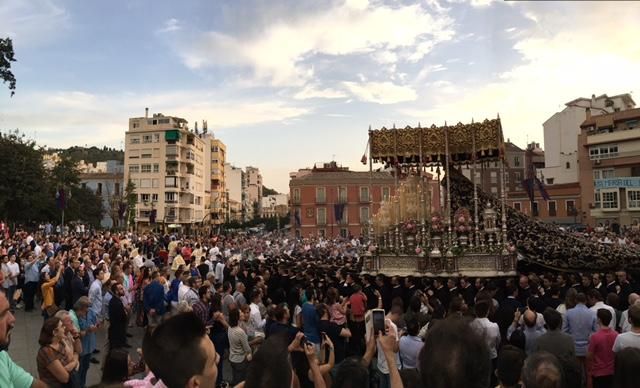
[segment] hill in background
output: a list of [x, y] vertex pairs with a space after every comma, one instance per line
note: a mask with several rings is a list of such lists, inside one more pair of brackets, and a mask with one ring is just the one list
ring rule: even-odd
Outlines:
[[88, 163], [93, 163], [111, 160], [115, 160], [124, 161], [124, 151], [106, 147], [99, 148], [94, 146], [89, 148], [77, 146], [74, 146], [67, 149], [59, 149], [51, 148], [46, 151], [46, 153], [50, 154], [58, 152], [62, 155], [68, 156], [73, 160], [77, 162], [83, 160]]

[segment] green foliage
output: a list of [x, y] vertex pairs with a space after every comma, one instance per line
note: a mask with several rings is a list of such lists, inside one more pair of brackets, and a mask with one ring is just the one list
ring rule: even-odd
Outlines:
[[[35, 220], [41, 220], [51, 209], [47, 202], [51, 198], [47, 198], [48, 187], [47, 176], [42, 163], [42, 153], [33, 140], [28, 139], [22, 134], [17, 131], [0, 134], [0, 183], [0, 216], [8, 221], [24, 223]], [[55, 202], [50, 205], [55, 206]]]
[[12, 223], [27, 225], [35, 222], [58, 221], [61, 215], [61, 210], [57, 208], [56, 195], [58, 188], [64, 187], [67, 197], [65, 209], [65, 217], [67, 221], [81, 221], [98, 227], [104, 211], [101, 199], [90, 190], [80, 187], [80, 181], [76, 162], [67, 157], [61, 157], [60, 163], [49, 172], [43, 168], [43, 151], [36, 145], [35, 141], [28, 139], [18, 131], [5, 133], [0, 133], [0, 180], [0, 217]]
[[74, 146], [67, 149], [50, 149], [46, 151], [49, 153], [58, 153], [62, 156], [66, 156], [77, 162], [83, 160], [87, 163], [93, 163], [110, 160], [115, 160], [124, 161], [124, 152], [113, 148], [104, 147], [100, 148], [94, 146], [89, 148], [76, 146]]
[[262, 193], [263, 191], [263, 197], [266, 197], [270, 195], [274, 195], [279, 194], [276, 190], [268, 188], [269, 187], [263, 186]]
[[8, 83], [8, 87], [11, 92], [10, 94], [12, 97], [15, 93], [16, 85], [16, 79], [14, 75], [11, 70], [11, 62], [15, 62], [15, 55], [11, 38], [0, 38], [0, 79], [4, 83]]
[[126, 217], [128, 226], [135, 225], [135, 221], [137, 200], [136, 187], [132, 180], [128, 180], [124, 195], [126, 200], [127, 208], [127, 212]]

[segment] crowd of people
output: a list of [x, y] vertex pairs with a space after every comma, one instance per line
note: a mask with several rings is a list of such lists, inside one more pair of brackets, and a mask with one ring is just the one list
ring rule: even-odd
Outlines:
[[[530, 272], [515, 278], [432, 278], [362, 275], [360, 256], [368, 247], [361, 239], [294, 239], [276, 235], [224, 235], [205, 237], [143, 233], [85, 233], [60, 236], [18, 231], [0, 242], [3, 290], [0, 300], [0, 342], [7, 348], [14, 321], [13, 311], [19, 308], [44, 315], [36, 358], [38, 376], [31, 376], [12, 361], [6, 351], [0, 352], [0, 387], [85, 387], [91, 363], [100, 363], [102, 386], [169, 387], [429, 387], [635, 387], [640, 366], [640, 287], [627, 272]], [[132, 358], [128, 331], [134, 325], [146, 328], [142, 348]], [[374, 333], [369, 323], [370, 312], [383, 309], [384, 329]], [[97, 332], [106, 331], [107, 343], [97, 344]]]

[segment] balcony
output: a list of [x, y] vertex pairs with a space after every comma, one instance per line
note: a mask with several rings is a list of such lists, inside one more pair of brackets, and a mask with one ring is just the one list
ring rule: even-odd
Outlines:
[[319, 226], [326, 226], [327, 222], [326, 224], [326, 219], [319, 219], [321, 220], [317, 220], [316, 225]]
[[630, 188], [640, 188], [640, 177], [614, 177], [616, 178], [598, 179], [594, 180], [594, 187], [596, 190], [605, 189]]

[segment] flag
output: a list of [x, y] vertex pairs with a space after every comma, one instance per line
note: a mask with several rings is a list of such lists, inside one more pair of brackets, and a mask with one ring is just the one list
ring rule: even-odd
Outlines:
[[533, 203], [534, 199], [534, 187], [533, 182], [531, 178], [522, 181], [522, 185], [529, 198], [531, 203]]
[[66, 198], [64, 188], [59, 188], [57, 192], [56, 193], [56, 203], [58, 208], [63, 210], [66, 206]]
[[536, 178], [538, 189], [539, 190], [542, 197], [545, 201], [547, 201], [551, 198], [550, 197], [544, 186], [544, 184], [540, 179]]
[[344, 210], [345, 208], [345, 204], [339, 204], [341, 203], [337, 204], [334, 204], [334, 213], [335, 219], [337, 222], [342, 221], [343, 217]]

